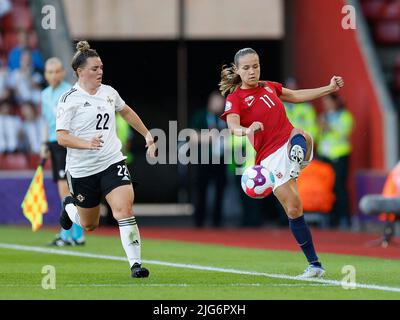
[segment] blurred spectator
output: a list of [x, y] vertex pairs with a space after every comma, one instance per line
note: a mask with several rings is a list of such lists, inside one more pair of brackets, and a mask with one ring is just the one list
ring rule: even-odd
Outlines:
[[10, 12], [12, 8], [12, 5], [10, 1], [8, 0], [0, 0], [0, 18], [1, 18]]
[[334, 192], [337, 197], [330, 215], [332, 227], [348, 228], [350, 224], [349, 205], [348, 201], [347, 184], [349, 158], [352, 149], [350, 139], [353, 128], [353, 117], [350, 112], [346, 110], [345, 105], [341, 97], [334, 93], [324, 97], [322, 100], [323, 104], [323, 112], [319, 118], [319, 133], [317, 154], [321, 159], [331, 163], [334, 169], [336, 177], [335, 181]]
[[11, 92], [10, 91], [8, 88], [8, 74], [7, 69], [4, 65], [2, 61], [0, 59], [0, 101], [3, 100], [9, 99], [10, 97]]
[[[211, 182], [215, 182], [216, 189], [212, 212], [212, 225], [219, 228], [222, 224], [222, 207], [224, 192], [226, 184], [226, 173], [227, 169], [224, 163], [224, 148], [223, 144], [218, 142], [211, 144], [209, 135], [200, 135], [200, 129], [218, 129], [219, 131], [226, 128], [226, 123], [219, 118], [224, 110], [225, 100], [218, 91], [214, 91], [209, 95], [207, 107], [200, 110], [195, 113], [191, 121], [191, 128], [196, 129], [198, 133], [197, 137], [200, 153], [204, 148], [208, 148], [208, 164], [199, 164], [195, 166], [196, 178], [197, 201], [195, 207], [195, 223], [196, 227], [203, 227], [206, 219], [207, 190]], [[220, 164], [212, 164], [212, 157], [219, 157]], [[201, 159], [201, 153], [198, 158]]]
[[20, 134], [21, 127], [21, 120], [16, 116], [12, 115], [12, 103], [8, 100], [0, 100], [0, 153], [11, 153], [17, 151], [18, 147], [19, 147], [18, 138]]
[[11, 71], [17, 69], [21, 67], [21, 56], [26, 50], [31, 51], [32, 61], [32, 66], [35, 71], [43, 72], [44, 68], [44, 64], [42, 56], [39, 50], [35, 48], [29, 48], [28, 33], [22, 29], [18, 31], [18, 45], [11, 50], [8, 56], [8, 66]]
[[43, 127], [42, 119], [39, 115], [38, 110], [32, 102], [27, 101], [21, 104], [21, 113], [23, 120], [23, 126], [22, 124], [24, 134], [25, 142], [25, 151], [30, 153], [34, 153], [39, 154], [40, 152], [42, 140], [42, 125]]
[[[296, 104], [292, 103], [284, 102], [285, 107], [287, 116], [292, 125], [296, 128], [302, 129], [311, 135], [315, 139], [317, 135], [318, 129], [316, 113], [314, 108], [312, 104], [305, 102]], [[292, 90], [298, 90], [297, 80], [293, 78], [288, 78], [285, 83], [285, 87]]]
[[43, 78], [41, 74], [33, 69], [31, 56], [31, 52], [28, 50], [24, 50], [21, 54], [21, 59], [20, 68], [13, 70], [10, 74], [8, 83], [10, 88], [14, 90], [16, 100], [19, 105], [25, 102], [32, 102], [37, 105], [41, 104], [40, 103], [41, 95], [41, 86], [43, 82]]

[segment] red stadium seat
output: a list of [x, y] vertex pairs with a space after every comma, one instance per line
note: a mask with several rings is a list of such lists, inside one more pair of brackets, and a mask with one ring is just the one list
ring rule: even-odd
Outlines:
[[25, 170], [29, 169], [29, 162], [27, 156], [21, 153], [16, 153], [18, 154], [14, 154], [0, 155], [0, 170]]
[[[10, 14], [12, 18], [11, 27], [15, 29], [22, 29], [29, 30], [33, 28], [33, 22], [31, 12], [29, 8], [30, 7], [17, 5], [18, 6], [13, 6], [12, 10]], [[10, 24], [10, 22], [7, 23]]]
[[384, 5], [380, 15], [380, 18], [385, 19], [391, 19], [399, 21], [400, 19], [400, 1], [398, 0], [394, 0], [396, 1], [392, 1]]
[[36, 32], [33, 31], [29, 33], [28, 41], [30, 49], [31, 48], [38, 48], [38, 38]]
[[3, 42], [4, 46], [5, 47], [3, 47], [6, 52], [8, 52], [16, 46], [18, 45], [18, 36], [16, 32], [12, 31], [4, 34]]
[[370, 20], [375, 20], [380, 18], [381, 16], [382, 11], [386, 5], [386, 1], [384, 0], [363, 0], [361, 4], [365, 17]]
[[395, 60], [395, 67], [396, 69], [400, 69], [400, 53], [398, 53]]
[[10, 13], [6, 14], [1, 20], [1, 24], [2, 30], [7, 31], [12, 31], [14, 29], [13, 18], [12, 14]]
[[29, 0], [12, 0], [12, 4], [15, 5], [20, 6], [24, 6], [28, 7], [29, 5]]
[[400, 44], [400, 21], [378, 21], [380, 22], [376, 23], [374, 33], [376, 41], [381, 44]]
[[2, 34], [0, 32], [0, 59], [1, 61], [1, 56], [5, 54], [4, 43]]

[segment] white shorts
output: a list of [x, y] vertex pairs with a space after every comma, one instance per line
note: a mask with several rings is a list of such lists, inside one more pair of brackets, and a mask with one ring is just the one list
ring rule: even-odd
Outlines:
[[[275, 179], [275, 183], [273, 188], [273, 192], [275, 192], [276, 188], [282, 185], [291, 179], [290, 174], [290, 167], [291, 161], [288, 154], [288, 146], [290, 141], [288, 140], [286, 143], [273, 153], [266, 158], [261, 161], [260, 164], [265, 167], [271, 172], [273, 173]], [[310, 158], [308, 161], [303, 161], [301, 165], [301, 170], [305, 168], [313, 158], [313, 146], [312, 148]]]

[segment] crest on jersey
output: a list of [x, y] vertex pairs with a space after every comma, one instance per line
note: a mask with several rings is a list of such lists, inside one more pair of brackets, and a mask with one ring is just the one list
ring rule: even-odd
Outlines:
[[225, 103], [225, 111], [228, 111], [232, 109], [232, 102], [228, 101]]
[[113, 104], [114, 100], [110, 98], [112, 97], [108, 96], [107, 97], [107, 101], [111, 106]]
[[225, 108], [225, 112], [231, 110], [232, 107], [232, 103], [230, 101], [226, 101]]
[[266, 86], [265, 89], [267, 92], [272, 93], [274, 92], [270, 87]]

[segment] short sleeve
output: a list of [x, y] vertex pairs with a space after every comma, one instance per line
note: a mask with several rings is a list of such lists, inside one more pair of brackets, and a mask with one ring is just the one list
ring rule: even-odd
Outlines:
[[121, 98], [119, 94], [115, 89], [111, 87], [112, 90], [114, 94], [115, 102], [115, 110], [118, 112], [122, 110], [125, 105], [125, 101]]
[[56, 123], [56, 131], [59, 130], [66, 130], [70, 131], [72, 118], [74, 117], [76, 110], [77, 106], [67, 102], [62, 102], [60, 98], [57, 106]]
[[275, 90], [275, 92], [278, 97], [281, 96], [282, 93], [282, 89], [283, 85], [281, 83], [277, 82], [270, 81], [266, 81], [265, 84], [271, 87]]
[[238, 99], [233, 95], [231, 94], [229, 94], [226, 99], [224, 113], [219, 117], [223, 120], [226, 121], [226, 118], [228, 114], [238, 114], [240, 117], [240, 107]]

